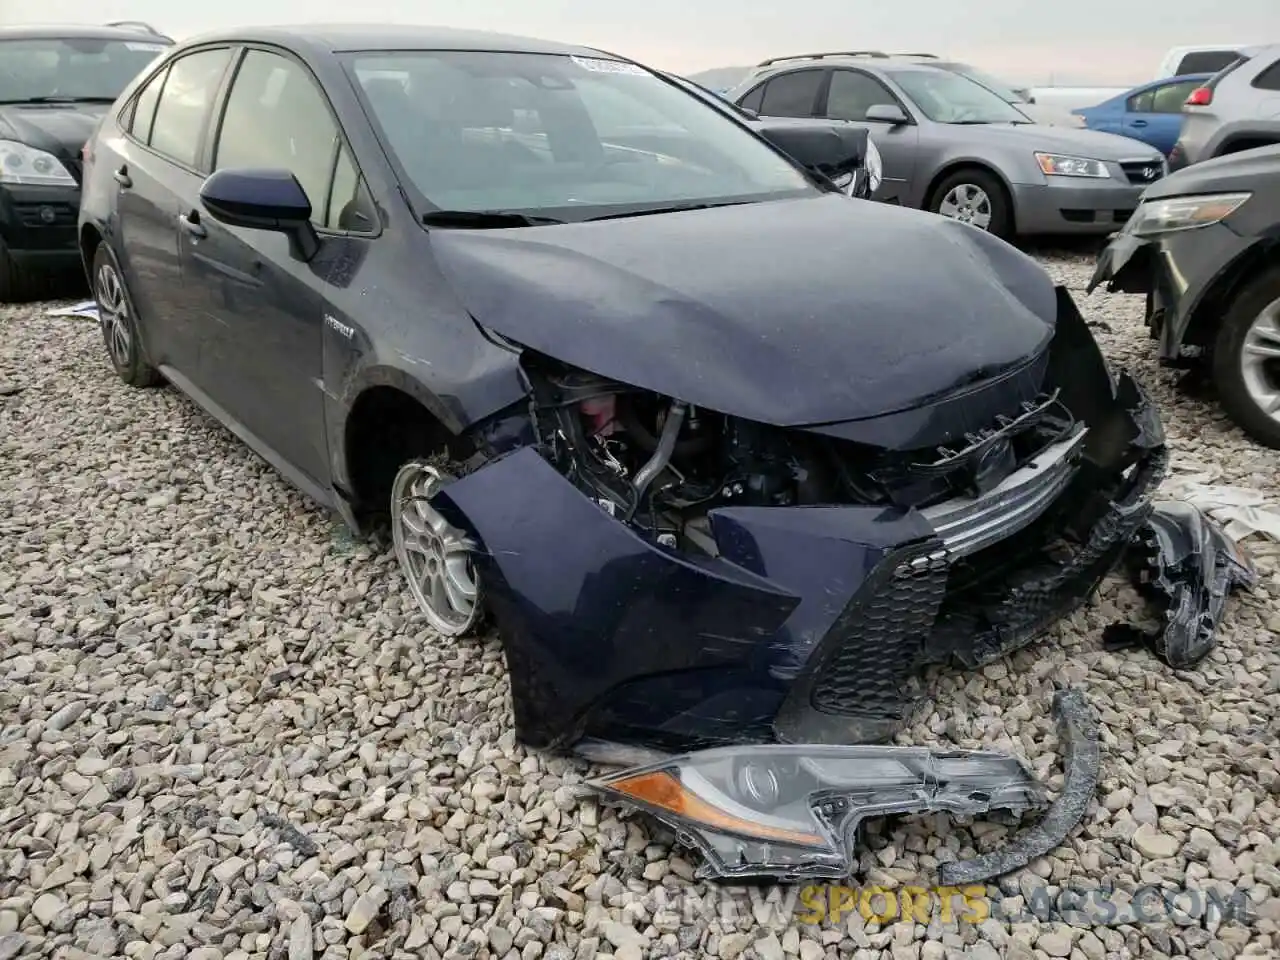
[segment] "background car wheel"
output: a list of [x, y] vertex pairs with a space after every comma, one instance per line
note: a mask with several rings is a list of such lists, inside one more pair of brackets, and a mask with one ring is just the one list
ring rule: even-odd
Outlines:
[[135, 312], [120, 267], [106, 242], [98, 244], [92, 263], [92, 291], [98, 308], [102, 333], [110, 362], [121, 379], [131, 386], [140, 387], [154, 386], [162, 382], [162, 377], [146, 358], [139, 338]]
[[484, 602], [481, 579], [472, 558], [472, 547], [465, 532], [451, 525], [446, 518], [430, 505], [431, 498], [455, 478], [427, 460], [415, 459], [404, 464], [396, 474], [391, 491], [390, 518], [395, 553], [411, 593], [432, 627], [445, 636], [457, 637], [473, 633], [483, 620]]
[[1003, 185], [993, 173], [976, 168], [965, 168], [948, 175], [935, 189], [928, 205], [930, 211], [980, 228], [1002, 238], [1007, 238], [1012, 229], [1012, 215]]
[[1280, 449], [1280, 270], [1272, 269], [1245, 286], [1236, 297], [1226, 313], [1214, 344], [1213, 357], [1213, 373], [1223, 410], [1252, 438], [1265, 446]]

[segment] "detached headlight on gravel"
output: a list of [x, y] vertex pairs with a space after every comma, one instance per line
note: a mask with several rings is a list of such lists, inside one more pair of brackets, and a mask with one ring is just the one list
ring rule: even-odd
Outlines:
[[1137, 236], [1148, 236], [1203, 227], [1219, 222], [1229, 216], [1248, 200], [1251, 194], [1246, 193], [1210, 194], [1150, 200], [1142, 203], [1135, 212], [1127, 230]]
[[1027, 765], [1013, 756], [985, 751], [936, 751], [918, 747], [859, 746], [764, 745], [712, 749], [678, 756], [615, 774], [592, 783], [608, 803], [643, 811], [672, 828], [684, 843], [699, 848], [708, 861], [701, 875], [722, 878], [749, 876], [840, 878], [849, 875], [857, 859], [858, 826], [868, 817], [908, 813], [945, 812], [973, 815], [996, 809], [1023, 811], [1044, 806], [1044, 790]]
[[51, 186], [75, 186], [75, 181], [62, 163], [50, 153], [15, 141], [0, 140], [0, 183]]
[[1100, 160], [1037, 152], [1035, 156], [1043, 173], [1048, 176], [1095, 178], [1110, 178], [1111, 174], [1104, 162]]

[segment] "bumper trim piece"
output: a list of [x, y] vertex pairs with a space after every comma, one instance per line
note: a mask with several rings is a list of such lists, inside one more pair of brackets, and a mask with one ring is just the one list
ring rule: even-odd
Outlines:
[[1098, 722], [1090, 704], [1079, 688], [1068, 688], [1055, 693], [1053, 704], [1063, 751], [1064, 781], [1061, 793], [1038, 823], [1016, 836], [1013, 842], [997, 850], [968, 860], [943, 863], [939, 869], [939, 882], [947, 887], [981, 883], [1019, 870], [1059, 846], [1084, 816], [1097, 788], [1101, 755]]
[[1139, 532], [1130, 553], [1130, 573], [1140, 591], [1161, 610], [1165, 626], [1144, 639], [1162, 662], [1176, 669], [1192, 667], [1205, 658], [1217, 643], [1216, 631], [1230, 593], [1237, 588], [1252, 590], [1259, 578], [1251, 560], [1230, 539], [1220, 525], [1192, 505], [1167, 501], [1158, 503]]

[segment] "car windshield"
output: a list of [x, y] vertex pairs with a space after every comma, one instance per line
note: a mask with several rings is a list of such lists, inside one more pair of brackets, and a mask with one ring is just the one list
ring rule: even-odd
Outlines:
[[1011, 104], [983, 85], [957, 73], [935, 69], [895, 70], [893, 78], [924, 115], [933, 122], [958, 124], [1031, 123], [1030, 119]]
[[77, 37], [73, 38], [26, 38], [0, 41], [0, 102], [9, 103], [45, 100], [61, 101], [92, 100], [113, 101], [135, 77], [168, 46], [160, 41], [141, 38], [132, 40]]
[[349, 65], [403, 174], [431, 208], [472, 213], [502, 211], [558, 219], [579, 220], [684, 207], [759, 201], [811, 194], [817, 190], [801, 171], [707, 101], [638, 66], [615, 60], [563, 55], [460, 51], [397, 52], [384, 54], [359, 53]]
[[1009, 103], [1026, 103], [1025, 97], [1021, 96], [1003, 81], [991, 75], [964, 64], [955, 64], [950, 67], [953, 71], [982, 85]]

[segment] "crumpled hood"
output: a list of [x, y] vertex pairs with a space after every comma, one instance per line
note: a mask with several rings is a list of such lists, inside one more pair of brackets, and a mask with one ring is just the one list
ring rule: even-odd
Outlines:
[[50, 153], [61, 159], [78, 159], [81, 149], [111, 105], [107, 103], [76, 103], [72, 104], [11, 104], [0, 107], [0, 139], [13, 140]]
[[497, 230], [434, 229], [429, 237], [438, 264], [475, 321], [526, 347], [595, 373], [727, 414], [780, 426], [798, 426], [866, 418], [907, 409], [1020, 365], [1048, 346], [1056, 314], [1055, 285], [1032, 259], [984, 231], [936, 215], [832, 195], [576, 224]]

